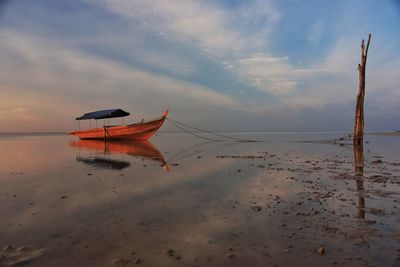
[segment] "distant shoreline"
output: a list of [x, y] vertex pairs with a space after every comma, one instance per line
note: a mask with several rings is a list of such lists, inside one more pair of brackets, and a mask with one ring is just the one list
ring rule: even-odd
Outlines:
[[[315, 131], [247, 131], [249, 132], [241, 131], [219, 131], [218, 133], [246, 134], [257, 133], [289, 133], [287, 134], [294, 133], [338, 133], [351, 134], [351, 132], [349, 131], [319, 131], [321, 132]], [[68, 133], [69, 132], [56, 131], [54, 132], [0, 132], [0, 137], [3, 136], [20, 136], [41, 135], [67, 135]], [[370, 135], [395, 136], [400, 136], [400, 131], [366, 131], [365, 134]], [[159, 134], [171, 134], [182, 133], [178, 131], [177, 132], [165, 131], [167, 132], [160, 131]]]
[[65, 135], [69, 133], [67, 132], [0, 132], [0, 136], [19, 136], [40, 135]]
[[365, 133], [368, 134], [376, 135], [387, 136], [399, 136], [400, 138], [400, 131], [391, 131], [389, 132], [375, 132]]

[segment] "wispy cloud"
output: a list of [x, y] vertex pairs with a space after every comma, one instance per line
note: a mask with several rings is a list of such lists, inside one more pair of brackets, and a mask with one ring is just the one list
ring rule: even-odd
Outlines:
[[[392, 16], [390, 23], [380, 24], [384, 19], [371, 22], [363, 20], [353, 4], [339, 4], [336, 13], [342, 16], [323, 17], [328, 14], [315, 12], [306, 18], [298, 8], [288, 7], [278, 2], [253, 0], [244, 2], [181, 0], [172, 1], [154, 0], [83, 0], [73, 4], [80, 9], [72, 16], [56, 3], [36, 9], [30, 9], [38, 2], [12, 2], [7, 6], [21, 8], [5, 11], [0, 32], [0, 56], [2, 60], [0, 71], [1, 106], [13, 111], [14, 119], [36, 120], [34, 125], [46, 125], [45, 118], [51, 121], [52, 127], [65, 129], [71, 126], [65, 121], [77, 113], [110, 106], [113, 102], [140, 116], [145, 113], [149, 116], [168, 106], [173, 108], [184, 120], [188, 118], [204, 125], [230, 125], [244, 127], [252, 122], [258, 127], [258, 120], [264, 120], [267, 128], [271, 125], [281, 125], [283, 120], [290, 126], [295, 121], [306, 120], [312, 112], [329, 116], [332, 109], [345, 106], [347, 110], [356, 96], [360, 38], [366, 37], [365, 31], [369, 26], [375, 30], [367, 68], [367, 88], [366, 105], [376, 114], [396, 114], [398, 110], [398, 73], [400, 69], [400, 60], [396, 53], [399, 40], [389, 29], [397, 20]], [[368, 2], [362, 9], [366, 12], [377, 6]], [[7, 116], [3, 112], [0, 118], [2, 125], [6, 125]], [[65, 122], [59, 122], [48, 114], [57, 114]], [[389, 4], [382, 4], [384, 10], [391, 10]], [[313, 5], [313, 11], [327, 11]], [[308, 3], [298, 2], [299, 7], [307, 7]], [[22, 17], [23, 10], [32, 10]], [[18, 126], [14, 124], [7, 124], [10, 128]]]
[[298, 83], [303, 80], [311, 78], [316, 75], [319, 71], [318, 69], [296, 67], [290, 64], [289, 60], [286, 56], [281, 58], [266, 54], [255, 54], [245, 58], [244, 58], [232, 63], [234, 69], [239, 77], [253, 85], [260, 90], [278, 95], [283, 95], [292, 94], [296, 91]]
[[97, 2], [109, 10], [118, 14], [129, 20], [134, 24], [155, 32], [162, 32], [166, 39], [173, 37], [197, 47], [213, 61], [217, 61], [238, 77], [242, 81], [264, 92], [275, 94], [288, 93], [296, 89], [296, 81], [293, 76], [297, 76], [301, 72], [306, 72], [306, 70], [295, 69], [286, 58], [275, 57], [271, 54], [261, 56], [259, 51], [263, 51], [268, 47], [269, 32], [280, 18], [280, 14], [269, 1], [251, 1], [234, 8], [227, 8], [211, 2], [199, 1], [179, 1], [169, 2], [156, 0], [148, 1], [135, 1], [119, 0], [115, 1], [101, 0]]
[[[161, 109], [171, 106], [181, 109], [203, 109], [210, 106], [234, 109], [240, 108], [232, 97], [223, 94], [198, 85], [186, 82], [169, 77], [148, 72], [110, 60], [106, 60], [66, 48], [59, 44], [43, 39], [24, 36], [2, 30], [0, 34], [1, 38], [9, 41], [1, 43], [1, 50], [5, 67], [0, 75], [3, 94], [1, 100], [1, 105], [6, 106], [8, 102], [20, 103], [27, 108], [18, 113], [21, 119], [29, 114], [31, 105], [25, 101], [39, 103], [43, 100], [47, 102], [47, 111], [55, 111], [63, 113], [61, 109], [68, 110], [68, 112], [83, 112], [85, 108], [102, 106], [107, 107], [109, 102], [121, 102], [127, 105], [135, 103], [134, 111], [147, 112], [161, 111]], [[20, 61], [25, 68], [13, 64]], [[164, 106], [159, 106], [160, 102], [164, 102]]]
[[320, 21], [318, 21], [314, 23], [309, 32], [307, 38], [308, 41], [316, 45], [317, 44], [319, 43], [323, 34], [324, 28], [323, 23]]
[[[267, 39], [262, 35], [266, 33], [271, 26], [270, 24], [279, 19], [279, 14], [268, 1], [252, 1], [247, 3], [236, 9], [231, 9], [224, 7], [216, 2], [179, 0], [171, 2], [159, 0], [139, 1], [115, 0], [100, 0], [96, 2], [105, 8], [122, 16], [131, 21], [135, 26], [164, 34], [166, 38], [180, 39], [182, 41], [190, 42], [198, 46], [208, 53], [215, 55], [222, 55], [229, 54], [233, 52], [240, 53], [251, 46], [257, 48], [264, 47]], [[253, 31], [248, 31], [253, 27]]]

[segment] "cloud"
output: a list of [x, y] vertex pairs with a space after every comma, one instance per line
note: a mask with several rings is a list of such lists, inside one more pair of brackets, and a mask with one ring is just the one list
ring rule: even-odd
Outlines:
[[119, 0], [115, 1], [101, 0], [96, 2], [103, 7], [127, 19], [134, 25], [139, 25], [149, 31], [162, 32], [166, 39], [173, 37], [175, 41], [179, 40], [199, 48], [211, 61], [217, 62], [224, 66], [242, 81], [264, 92], [275, 94], [289, 93], [295, 89], [296, 83], [292, 77], [286, 78], [286, 74], [297, 76], [297, 73], [305, 70], [295, 70], [286, 58], [275, 57], [271, 54], [260, 57], [256, 52], [264, 50], [268, 44], [268, 34], [280, 17], [279, 12], [267, 1], [252, 1], [234, 8], [227, 8], [214, 3], [202, 1], [178, 1], [170, 2], [154, 0], [150, 1], [135, 1]]
[[307, 39], [310, 43], [315, 44], [319, 43], [323, 34], [324, 30], [324, 26], [322, 22], [320, 21], [316, 21], [312, 26], [307, 36]]
[[[97, 3], [107, 9], [127, 19], [137, 26], [150, 31], [160, 32], [166, 35], [166, 38], [172, 37], [188, 42], [194, 43], [207, 52], [218, 55], [222, 54], [235, 52], [239, 53], [252, 45], [259, 47], [265, 44], [266, 38], [259, 38], [269, 27], [259, 30], [260, 27], [254, 27], [255, 25], [260, 26], [267, 25], [275, 21], [280, 17], [278, 13], [267, 1], [253, 1], [245, 4], [236, 9], [229, 9], [215, 2], [178, 0], [171, 2], [159, 0], [139, 1], [115, 0], [98, 0]], [[258, 30], [249, 35], [247, 30], [251, 28]]]
[[160, 1], [127, 1], [123, 0], [111, 1], [106, 0], [97, 2], [105, 8], [122, 16], [130, 21], [133, 25], [137, 25], [147, 31], [159, 32], [165, 34], [167, 38], [173, 37], [188, 42], [193, 42], [205, 50], [221, 50], [230, 44], [232, 44], [239, 39], [239, 34], [235, 32], [226, 30], [223, 24], [224, 13], [219, 9], [212, 9], [207, 7], [205, 2], [195, 1], [176, 1], [172, 2]]
[[[68, 114], [84, 112], [91, 108], [95, 109], [100, 106], [109, 107], [110, 103], [122, 103], [127, 106], [134, 104], [134, 112], [147, 112], [151, 114], [156, 110], [160, 112], [162, 108], [171, 107], [186, 110], [206, 109], [208, 107], [234, 109], [239, 107], [232, 97], [223, 94], [195, 84], [138, 69], [133, 66], [124, 65], [119, 62], [104, 59], [66, 48], [56, 42], [49, 40], [19, 35], [15, 33], [2, 30], [0, 36], [7, 41], [2, 43], [0, 49], [4, 64], [0, 76], [2, 83], [2, 93], [1, 104], [7, 106], [7, 103], [21, 103], [16, 106], [24, 106], [25, 114], [20, 113], [19, 119], [23, 119], [40, 103], [45, 104], [49, 113]], [[3, 123], [8, 119], [3, 116], [1, 119]]]
[[[314, 69], [318, 71], [318, 75], [313, 76], [310, 80], [306, 81], [303, 86], [308, 87], [300, 89], [298, 94], [292, 94], [285, 100], [292, 105], [296, 103], [303, 106], [318, 107], [322, 107], [329, 104], [342, 104], [349, 100], [353, 101], [358, 91], [358, 74], [357, 67], [360, 60], [360, 44], [363, 36], [354, 36], [342, 35], [336, 42], [332, 48], [325, 56], [321, 64], [315, 64]], [[393, 95], [398, 87], [396, 76], [400, 68], [400, 59], [388, 56], [387, 47], [384, 43], [372, 41], [368, 57], [367, 68], [366, 101], [376, 102], [385, 96]], [[370, 95], [374, 99], [367, 99]]]
[[296, 91], [298, 82], [304, 79], [310, 78], [316, 75], [319, 70], [315, 69], [306, 69], [292, 66], [289, 62], [289, 60], [286, 56], [281, 58], [266, 54], [259, 53], [239, 60], [232, 64], [234, 69], [239, 77], [253, 85], [260, 90], [278, 95], [285, 95], [292, 94]]
[[[80, 9], [72, 18], [61, 10], [55, 15], [49, 12], [61, 7], [57, 4], [32, 11], [25, 16], [17, 16], [21, 11], [7, 12], [0, 35], [0, 57], [1, 105], [13, 111], [14, 118], [23, 120], [36, 119], [34, 126], [44, 125], [53, 113], [66, 120], [88, 110], [110, 107], [110, 103], [115, 103], [142, 117], [157, 115], [162, 108], [171, 107], [180, 118], [207, 126], [234, 129], [251, 127], [258, 129], [258, 121], [268, 117], [260, 128], [282, 126], [282, 121], [286, 121], [288, 125], [294, 125], [292, 121], [314, 113], [329, 115], [332, 106], [343, 107], [354, 101], [357, 90], [357, 73], [360, 39], [357, 17], [352, 9], [348, 9], [345, 18], [329, 21], [320, 18], [325, 14], [308, 19], [300, 31], [302, 43], [291, 43], [294, 37], [281, 29], [297, 21], [282, 21], [295, 10], [277, 9], [278, 5], [269, 1], [256, 1], [241, 2], [181, 0], [173, 1], [151, 0], [83, 0], [89, 5], [73, 4]], [[366, 102], [376, 114], [385, 114], [398, 112], [397, 98], [399, 61], [394, 52], [397, 48], [393, 35], [376, 34], [373, 38], [367, 69], [367, 89]], [[51, 120], [52, 128], [69, 128], [70, 124], [57, 122], [55, 115]], [[4, 126], [7, 119], [6, 112], [0, 118]], [[285, 40], [281, 51], [275, 47]], [[308, 54], [297, 55], [305, 47]], [[70, 30], [82, 26], [84, 30]], [[58, 22], [55, 28], [50, 22]], [[26, 4], [19, 4], [28, 10]], [[316, 51], [308, 48], [315, 47]]]
[[[321, 107], [337, 99], [335, 93], [324, 98], [324, 92], [333, 90], [326, 87], [321, 83], [319, 76], [333, 80], [343, 75], [346, 82], [351, 81], [349, 75], [357, 64], [353, 49], [359, 45], [354, 37], [344, 36], [337, 40], [331, 51], [319, 61], [307, 66], [294, 65], [288, 56], [277, 56], [269, 51], [269, 39], [273, 38], [270, 34], [281, 18], [281, 12], [268, 1], [251, 1], [245, 4], [232, 7], [224, 6], [219, 2], [196, 1], [181, 1], [168, 2], [157, 0], [144, 1], [112, 0], [97, 0], [96, 3], [105, 9], [118, 15], [127, 20], [132, 27], [137, 27], [146, 32], [162, 33], [161, 37], [166, 40], [195, 47], [208, 59], [221, 65], [228, 72], [232, 73], [239, 82], [266, 94], [266, 98], [270, 94], [280, 97], [281, 103], [286, 105]], [[309, 42], [316, 44], [321, 37], [325, 27], [321, 21], [316, 21], [309, 30], [306, 37]], [[339, 99], [348, 99], [349, 94], [344, 93]], [[265, 109], [256, 108], [265, 111]]]

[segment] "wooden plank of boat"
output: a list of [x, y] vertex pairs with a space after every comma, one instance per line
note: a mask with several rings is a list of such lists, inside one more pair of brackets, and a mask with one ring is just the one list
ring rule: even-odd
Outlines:
[[[127, 125], [105, 126], [101, 128], [94, 128], [86, 130], [75, 131], [68, 133], [71, 135], [77, 136], [81, 139], [104, 139], [111, 140], [115, 139], [134, 140], [147, 140], [154, 135], [157, 131], [162, 125], [168, 113], [168, 109], [167, 111], [163, 112], [161, 117], [150, 121], [138, 123]], [[88, 113], [80, 117], [76, 120], [87, 119], [100, 119], [109, 118], [101, 111]], [[122, 117], [111, 112], [111, 118]], [[126, 111], [123, 116], [127, 116], [126, 114], [130, 115]]]

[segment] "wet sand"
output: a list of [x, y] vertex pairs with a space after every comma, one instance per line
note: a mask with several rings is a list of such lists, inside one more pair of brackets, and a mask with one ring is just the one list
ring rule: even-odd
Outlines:
[[400, 138], [395, 136], [366, 135], [366, 143], [362, 151], [354, 151], [352, 146], [323, 143], [285, 141], [327, 140], [344, 136], [340, 133], [330, 134], [313, 133], [271, 134], [254, 133], [240, 136], [245, 138], [269, 141], [260, 143], [219, 143], [203, 142], [189, 136], [178, 134], [160, 134], [152, 139], [152, 145], [86, 143], [78, 144], [70, 136], [0, 136], [0, 178], [2, 185], [0, 189], [0, 266], [158, 266], [400, 266]]

